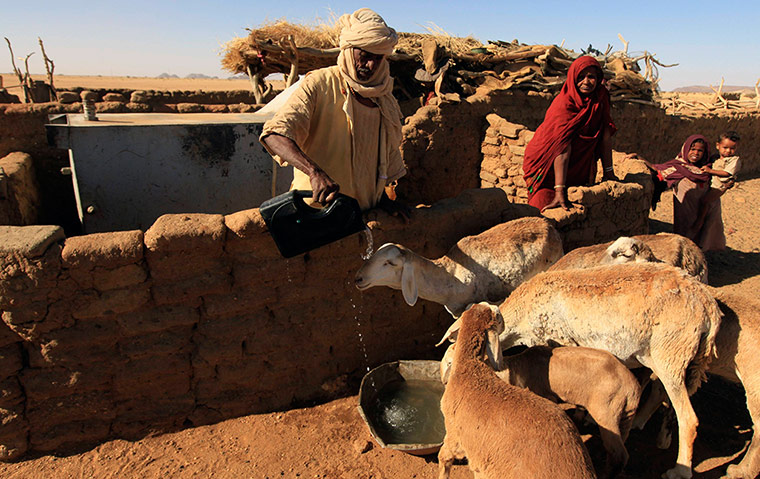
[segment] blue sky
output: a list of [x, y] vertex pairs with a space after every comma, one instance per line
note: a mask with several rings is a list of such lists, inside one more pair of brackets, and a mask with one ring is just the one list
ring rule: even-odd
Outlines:
[[[229, 76], [220, 66], [221, 45], [234, 37], [247, 35], [246, 28], [282, 18], [292, 22], [311, 23], [318, 18], [329, 19], [332, 12], [342, 15], [366, 5], [380, 13], [390, 25], [400, 31], [422, 32], [431, 22], [454, 36], [472, 35], [480, 41], [517, 39], [524, 43], [558, 44], [564, 40], [565, 46], [579, 51], [591, 44], [602, 52], [609, 43], [617, 50], [623, 47], [616, 35], [621, 34], [629, 41], [629, 52], [652, 51], [663, 64], [680, 63], [677, 67], [660, 70], [661, 86], [666, 90], [688, 85], [718, 85], [723, 76], [727, 85], [753, 85], [760, 77], [760, 1], [645, 1], [637, 2], [481, 1], [459, 2], [433, 1], [398, 1], [368, 2], [308, 0], [267, 1], [201, 1], [143, 0], [59, 1], [39, 0], [35, 2], [5, 1], [0, 18], [0, 33], [11, 41], [18, 66], [24, 68], [19, 58], [36, 51], [29, 61], [31, 73], [45, 73], [36, 37], [42, 37], [49, 57], [56, 63], [56, 73], [74, 75], [110, 75], [155, 76], [165, 72], [184, 76], [192, 72], [222, 77]], [[10, 56], [4, 41], [0, 57], [0, 72], [12, 72]]]

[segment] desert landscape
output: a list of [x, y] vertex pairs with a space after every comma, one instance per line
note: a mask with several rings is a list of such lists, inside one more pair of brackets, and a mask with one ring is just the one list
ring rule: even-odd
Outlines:
[[[259, 478], [388, 479], [406, 477], [437, 478], [438, 467], [435, 455], [419, 457], [381, 448], [372, 439], [356, 408], [358, 401], [356, 394], [296, 409], [244, 416], [210, 425], [151, 435], [137, 441], [113, 440], [92, 448], [58, 455], [31, 455], [12, 463], [0, 463], [0, 477], [11, 479], [36, 478], [188, 478], [192, 477], [237, 478]], [[760, 201], [760, 181], [755, 173], [747, 175], [721, 199], [728, 249], [708, 254], [710, 285], [754, 298], [760, 284], [760, 226], [757, 206]], [[712, 379], [694, 395], [693, 402], [701, 423], [695, 448], [695, 477], [710, 479], [722, 477], [728, 464], [737, 462], [749, 443], [752, 427], [741, 387], [716, 379]], [[63, 89], [80, 87], [98, 89], [220, 91], [249, 89], [248, 79], [163, 79], [128, 77], [85, 77], [56, 75], [56, 87]], [[654, 479], [671, 466], [676, 454], [676, 441], [665, 451], [654, 446], [658, 425], [657, 417], [642, 431], [633, 431], [627, 443], [631, 458], [622, 479]], [[650, 216], [650, 232], [672, 231], [672, 196], [668, 192]], [[601, 461], [604, 455], [596, 427], [578, 424], [594, 461]], [[452, 478], [459, 479], [474, 477], [465, 464], [453, 467]], [[3, 83], [6, 88], [14, 84], [15, 77], [3, 73]], [[361, 294], [357, 292], [358, 302], [363, 301]]]

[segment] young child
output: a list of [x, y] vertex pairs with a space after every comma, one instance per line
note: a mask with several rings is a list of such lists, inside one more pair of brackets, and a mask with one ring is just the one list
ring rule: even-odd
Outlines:
[[692, 229], [697, 231], [701, 228], [704, 222], [711, 205], [731, 187], [732, 187], [735, 180], [734, 176], [737, 174], [741, 166], [740, 158], [736, 153], [740, 138], [737, 132], [733, 131], [727, 131], [719, 136], [719, 140], [716, 144], [716, 148], [718, 152], [717, 158], [713, 158], [712, 167], [708, 166], [702, 167], [702, 171], [713, 175], [709, 191], [701, 198], [699, 212]]

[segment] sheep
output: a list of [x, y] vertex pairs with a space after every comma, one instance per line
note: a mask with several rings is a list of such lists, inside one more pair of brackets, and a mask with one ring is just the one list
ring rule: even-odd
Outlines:
[[[499, 378], [510, 384], [524, 388], [553, 402], [561, 402], [584, 407], [598, 425], [602, 441], [607, 454], [605, 476], [614, 477], [626, 466], [629, 456], [624, 444], [628, 436], [641, 393], [639, 383], [630, 371], [616, 358], [608, 352], [595, 349], [579, 347], [557, 347], [535, 346], [513, 356], [505, 356], [496, 373]], [[447, 350], [441, 362], [441, 381], [446, 385], [455, 348], [453, 343]]]
[[555, 228], [545, 219], [536, 217], [522, 218], [497, 225], [477, 235], [463, 238], [442, 257], [434, 260], [427, 259], [398, 244], [385, 244], [356, 272], [355, 286], [361, 290], [376, 286], [387, 286], [394, 289], [400, 289], [407, 304], [413, 306], [419, 297], [442, 304], [456, 317], [461, 314], [467, 305], [483, 301], [498, 303], [523, 281], [546, 269], [563, 255], [561, 238]]
[[467, 457], [470, 468], [477, 479], [558, 479], [586, 479], [595, 477], [590, 458], [574, 424], [555, 404], [524, 389], [510, 385], [497, 377], [495, 373], [480, 357], [487, 345], [492, 365], [498, 365], [500, 353], [498, 335], [503, 323], [496, 308], [478, 303], [461, 315], [461, 328], [452, 363], [450, 377], [441, 400], [446, 432], [443, 444], [438, 454], [439, 466], [439, 479], [448, 479], [453, 460]]
[[569, 252], [548, 269], [552, 271], [589, 268], [608, 263], [640, 262], [645, 261], [661, 261], [683, 269], [707, 285], [707, 263], [704, 254], [694, 242], [682, 236], [669, 233], [661, 233], [654, 235], [639, 235], [631, 237], [635, 241], [619, 239], [613, 242], [578, 248]]
[[[760, 342], [760, 303], [755, 299], [725, 292], [715, 288], [711, 288], [721, 310], [724, 314], [716, 339], [717, 357], [709, 365], [708, 372], [722, 377], [736, 383], [741, 383], [745, 391], [747, 405], [753, 424], [753, 437], [745, 455], [739, 464], [728, 466], [725, 479], [754, 478], [760, 474], [760, 403], [760, 360], [757, 355], [757, 346]], [[642, 412], [643, 418], [637, 415], [635, 426], [642, 428], [648, 418], [657, 407]], [[665, 398], [655, 388], [649, 400], [650, 404], [659, 405]], [[667, 426], [668, 418], [663, 419], [663, 429]]]
[[705, 377], [705, 370], [714, 353], [716, 336], [722, 314], [706, 286], [676, 267], [658, 263], [632, 263], [577, 270], [546, 271], [518, 287], [499, 307], [506, 327], [500, 338], [502, 349], [518, 344], [533, 346], [555, 341], [560, 344], [589, 347], [608, 351], [629, 367], [647, 366], [661, 380], [675, 410], [679, 428], [679, 449], [676, 466], [665, 473], [667, 479], [690, 478], [693, 447], [698, 422], [689, 398]]

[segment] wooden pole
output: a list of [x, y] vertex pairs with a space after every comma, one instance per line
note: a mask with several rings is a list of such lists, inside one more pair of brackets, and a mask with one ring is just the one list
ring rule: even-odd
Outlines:
[[15, 59], [11, 45], [11, 43], [7, 37], [4, 37], [10, 51], [11, 58], [13, 70], [17, 77], [19, 82], [19, 86], [24, 90], [25, 103], [30, 103], [31, 101], [30, 94], [29, 90], [24, 81], [24, 78], [20, 71], [17, 67], [15, 63]]
[[39, 44], [41, 49], [45, 65], [51, 96], [52, 101], [58, 101], [57, 92], [54, 86], [54, 80], [53, 75], [55, 66], [53, 61], [49, 59], [49, 58], [46, 54], [44, 46], [42, 39], [38, 37]]

